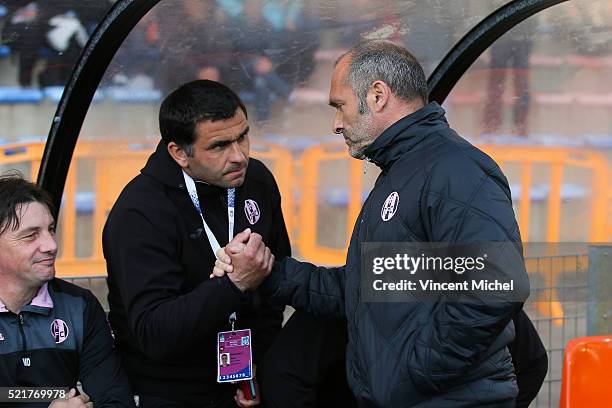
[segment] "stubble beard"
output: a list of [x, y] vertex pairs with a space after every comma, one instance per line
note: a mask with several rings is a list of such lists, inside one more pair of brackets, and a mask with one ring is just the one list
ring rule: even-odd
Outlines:
[[360, 116], [354, 127], [348, 132], [344, 131], [344, 135], [348, 138], [347, 143], [350, 156], [356, 159], [361, 160], [365, 159], [365, 151], [369, 145], [373, 142], [376, 137], [376, 131], [372, 121], [372, 116], [370, 112], [366, 112]]

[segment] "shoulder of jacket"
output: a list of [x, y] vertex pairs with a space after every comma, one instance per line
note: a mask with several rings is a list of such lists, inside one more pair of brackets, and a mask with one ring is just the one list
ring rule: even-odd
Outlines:
[[112, 212], [120, 212], [136, 210], [145, 214], [153, 213], [154, 214], [171, 214], [176, 206], [173, 199], [169, 195], [169, 188], [163, 184], [146, 175], [140, 174], [129, 182], [122, 191], [114, 204]]
[[89, 290], [60, 278], [54, 278], [49, 283], [49, 289], [55, 302], [59, 301], [64, 303], [71, 302], [66, 298], [80, 299], [84, 305], [92, 301], [90, 300], [95, 298], [93, 293]]
[[274, 177], [272, 173], [263, 162], [259, 160], [254, 158], [249, 158], [249, 168], [247, 173], [250, 177], [260, 181], [265, 181], [269, 179], [273, 179]]
[[262, 188], [266, 190], [279, 191], [275, 177], [265, 164], [258, 159], [250, 158], [249, 165], [245, 182], [246, 186], [249, 190], [253, 188], [252, 186], [255, 185], [259, 188]]

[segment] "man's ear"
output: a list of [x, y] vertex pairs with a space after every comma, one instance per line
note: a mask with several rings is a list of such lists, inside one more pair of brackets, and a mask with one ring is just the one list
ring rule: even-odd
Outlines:
[[170, 142], [167, 146], [167, 150], [170, 155], [175, 162], [183, 169], [188, 169], [188, 156], [185, 150], [180, 146], [174, 142]]
[[381, 112], [387, 104], [389, 100], [390, 94], [390, 89], [386, 83], [379, 80], [377, 80], [372, 83], [368, 92], [367, 99], [368, 104], [370, 109], [374, 112]]

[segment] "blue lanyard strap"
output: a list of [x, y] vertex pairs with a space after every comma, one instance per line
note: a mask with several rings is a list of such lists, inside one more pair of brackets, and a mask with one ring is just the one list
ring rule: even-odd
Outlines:
[[[200, 216], [208, 239], [216, 258], [217, 251], [221, 248], [216, 238], [204, 219], [194, 179], [183, 171], [183, 175], [188, 193], [193, 204]], [[235, 207], [235, 188], [231, 188], [227, 190], [227, 200], [228, 208], [227, 206], [228, 220], [228, 242], [234, 239], [233, 238]]]

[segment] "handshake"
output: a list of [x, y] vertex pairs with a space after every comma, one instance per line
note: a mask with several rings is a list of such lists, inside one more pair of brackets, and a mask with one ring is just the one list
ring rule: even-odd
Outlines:
[[248, 228], [237, 234], [227, 245], [225, 248], [221, 248], [216, 254], [217, 258], [214, 269], [210, 277], [223, 277], [226, 273], [228, 277], [240, 291], [244, 292], [248, 290], [256, 289], [271, 272], [275, 258], [268, 247], [263, 243], [261, 235], [253, 232]]

